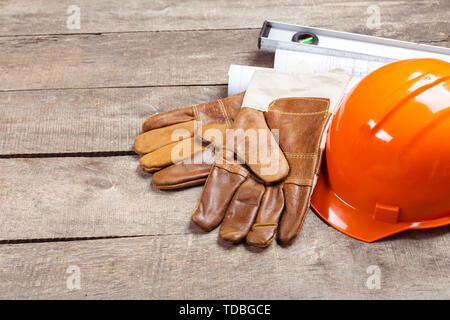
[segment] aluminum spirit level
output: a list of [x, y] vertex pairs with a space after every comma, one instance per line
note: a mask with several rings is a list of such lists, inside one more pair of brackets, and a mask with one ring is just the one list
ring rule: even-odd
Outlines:
[[435, 58], [450, 62], [450, 48], [446, 48], [390, 39], [338, 31], [302, 26], [271, 21], [265, 21], [262, 27], [259, 37], [258, 46], [261, 50], [272, 51], [279, 49], [304, 52], [355, 59], [374, 61], [385, 63], [393, 62], [397, 60], [419, 58]]

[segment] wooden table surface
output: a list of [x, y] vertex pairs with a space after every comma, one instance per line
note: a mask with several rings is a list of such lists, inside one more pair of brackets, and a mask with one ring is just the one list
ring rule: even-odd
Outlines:
[[[242, 245], [229, 245], [219, 241], [217, 231], [203, 234], [190, 225], [189, 219], [200, 193], [201, 188], [164, 192], [151, 188], [151, 176], [142, 172], [132, 149], [134, 137], [139, 133], [142, 121], [150, 114], [212, 100], [226, 96], [227, 72], [230, 63], [272, 67], [274, 54], [257, 51], [257, 36], [263, 21], [268, 19], [450, 47], [450, 0], [371, 1], [301, 0], [205, 1], [192, 0], [146, 1], [91, 0], [61, 1], [2, 0], [0, 7], [0, 298], [68, 298], [194, 299], [415, 298], [450, 298], [450, 227], [405, 232], [372, 244], [367, 244], [348, 237], [330, 227], [311, 212], [297, 241], [286, 249], [274, 243], [266, 251]], [[68, 7], [74, 4], [80, 8], [81, 29], [67, 29]], [[367, 23], [374, 8], [380, 12], [380, 28], [368, 28]], [[380, 289], [369, 285], [373, 264], [381, 276]], [[75, 275], [80, 274], [80, 287], [68, 285]]]

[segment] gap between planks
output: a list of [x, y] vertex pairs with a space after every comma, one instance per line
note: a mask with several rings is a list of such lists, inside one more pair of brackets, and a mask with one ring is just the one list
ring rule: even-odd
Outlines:
[[31, 158], [58, 158], [71, 157], [75, 158], [82, 157], [116, 157], [131, 156], [138, 155], [133, 151], [103, 151], [98, 152], [75, 152], [65, 153], [61, 152], [49, 153], [41, 153], [19, 154], [6, 154], [4, 155], [0, 154], [0, 159]]
[[76, 90], [90, 90], [113, 89], [134, 89], [157, 88], [174, 88], [205, 87], [203, 86], [214, 87], [227, 86], [229, 83], [204, 83], [200, 84], [185, 84], [163, 85], [141, 85], [115, 86], [81, 87], [76, 87], [46, 88], [22, 89], [0, 89], [0, 93], [28, 92], [51, 91]]
[[[259, 30], [262, 28], [222, 28], [218, 29], [182, 29], [160, 30], [153, 30], [145, 31], [147, 30], [127, 31], [114, 31], [96, 32], [64, 33], [52, 33], [30, 34], [6, 35], [0, 35], [0, 38], [7, 38], [30, 37], [47, 37], [70, 36], [90, 36], [94, 35], [97, 36], [113, 34], [128, 34], [151, 33], [160, 33], [183, 32], [206, 32], [229, 31], [252, 30]], [[435, 41], [440, 41], [439, 39]]]
[[24, 239], [20, 239], [0, 240], [0, 245], [5, 245], [26, 244], [38, 243], [65, 242], [84, 241], [107, 240], [119, 239], [134, 238], [146, 238], [155, 237], [174, 236], [178, 236], [189, 235], [193, 233], [163, 233], [161, 234], [126, 235], [120, 236], [111, 236], [89, 237], [78, 237], [56, 238], [46, 238]]

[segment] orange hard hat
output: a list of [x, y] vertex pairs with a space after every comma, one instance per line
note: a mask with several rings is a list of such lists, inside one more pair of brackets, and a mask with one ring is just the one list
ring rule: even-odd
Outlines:
[[434, 59], [415, 59], [395, 62], [380, 68], [363, 79], [348, 96], [333, 118], [327, 138], [325, 156], [311, 202], [313, 209], [332, 226], [350, 236], [364, 241], [371, 242], [407, 229], [431, 228], [450, 224], [450, 63]]

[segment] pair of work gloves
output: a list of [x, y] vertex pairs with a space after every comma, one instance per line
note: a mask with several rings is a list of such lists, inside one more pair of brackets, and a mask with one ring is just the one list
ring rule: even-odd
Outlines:
[[324, 144], [324, 137], [330, 117], [340, 102], [351, 76], [345, 70], [335, 70], [325, 73], [314, 73], [310, 71], [286, 72], [268, 69], [255, 71], [246, 92], [215, 101], [150, 116], [143, 124], [143, 133], [135, 138], [135, 151], [141, 156], [140, 165], [143, 170], [153, 173], [152, 183], [155, 188], [166, 190], [205, 184], [198, 203], [194, 210], [191, 220], [198, 227], [206, 231], [212, 230], [221, 224], [219, 235], [223, 240], [233, 243], [245, 241], [251, 246], [267, 247], [277, 235], [280, 244], [290, 244], [299, 233], [308, 211], [310, 199], [320, 165]]

